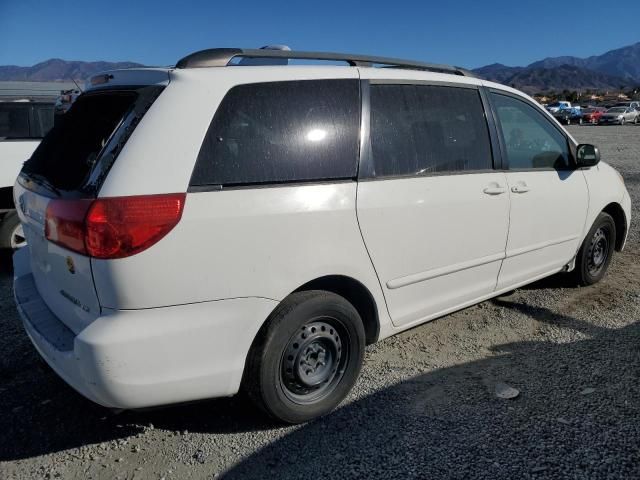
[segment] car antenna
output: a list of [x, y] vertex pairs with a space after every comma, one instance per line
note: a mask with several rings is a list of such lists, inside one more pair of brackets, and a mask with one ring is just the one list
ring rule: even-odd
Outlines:
[[71, 79], [76, 86], [80, 93], [84, 92], [83, 91], [83, 90], [79, 85], [76, 80], [75, 80], [72, 75]]

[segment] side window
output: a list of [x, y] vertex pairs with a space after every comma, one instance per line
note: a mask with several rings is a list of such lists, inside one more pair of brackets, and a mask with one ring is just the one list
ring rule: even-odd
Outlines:
[[489, 133], [479, 92], [474, 89], [439, 86], [413, 85], [375, 85], [371, 85], [371, 144], [375, 177], [418, 175], [441, 172], [486, 170], [492, 168], [492, 158]]
[[347, 79], [273, 82], [242, 85], [232, 88], [222, 101], [213, 119], [201, 148], [191, 180], [191, 185], [237, 185], [351, 178], [356, 177], [359, 146], [359, 128], [360, 102], [358, 81]]
[[29, 103], [24, 103], [16, 102], [14, 103], [0, 103], [0, 140], [5, 139], [19, 139], [30, 138], [29, 125], [29, 114], [31, 107]]
[[568, 141], [555, 126], [541, 113], [527, 103], [508, 96], [492, 93], [492, 101], [497, 114], [503, 137], [510, 170], [519, 169], [552, 168], [560, 170], [570, 168]]

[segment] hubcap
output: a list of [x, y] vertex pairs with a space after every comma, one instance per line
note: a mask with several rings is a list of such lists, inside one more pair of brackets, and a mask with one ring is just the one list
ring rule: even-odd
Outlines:
[[20, 223], [12, 232], [10, 240], [10, 244], [12, 249], [17, 249], [22, 247], [26, 245], [26, 240], [24, 234], [23, 228]]
[[286, 397], [297, 403], [307, 403], [314, 402], [330, 393], [343, 376], [348, 354], [348, 348], [343, 345], [344, 331], [336, 325], [334, 319], [323, 318], [312, 320], [300, 328], [291, 338], [283, 354], [281, 365], [281, 384]]
[[608, 257], [609, 240], [607, 234], [603, 228], [599, 228], [595, 233], [590, 243], [590, 247], [588, 259], [588, 270], [591, 275], [597, 275], [604, 265]]

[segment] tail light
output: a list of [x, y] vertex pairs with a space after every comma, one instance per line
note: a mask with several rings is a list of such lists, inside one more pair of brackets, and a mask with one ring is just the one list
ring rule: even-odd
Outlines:
[[173, 194], [115, 197], [89, 200], [85, 199], [76, 200], [60, 199], [51, 200], [46, 211], [45, 235], [48, 240], [76, 252], [89, 256], [102, 259], [124, 258], [141, 252], [156, 243], [173, 229], [181, 219], [186, 195], [183, 193]]

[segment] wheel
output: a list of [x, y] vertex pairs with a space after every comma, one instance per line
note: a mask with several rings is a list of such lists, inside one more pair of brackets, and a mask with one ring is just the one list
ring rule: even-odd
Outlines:
[[568, 118], [567, 117], [566, 124], [569, 125], [571, 124], [571, 120]]
[[282, 302], [272, 314], [254, 342], [248, 357], [243, 380], [243, 389], [258, 406], [271, 416], [280, 421], [293, 424], [307, 421], [330, 412], [345, 398], [357, 379], [363, 362], [365, 333], [362, 321], [356, 309], [344, 297], [328, 292], [315, 290], [294, 293]]
[[623, 117], [620, 121], [620, 124], [621, 126], [625, 124], [625, 120]]
[[601, 280], [605, 275], [611, 261], [614, 251], [616, 236], [615, 224], [613, 219], [608, 213], [600, 213], [586, 237], [580, 249], [576, 258], [576, 265], [573, 274], [576, 281], [581, 285], [585, 286], [594, 284]]
[[583, 123], [583, 121], [581, 117], [578, 121], [579, 125], [582, 125]]
[[634, 119], [634, 125], [637, 125], [639, 122], [639, 116], [636, 116]]
[[13, 249], [17, 249], [26, 245], [26, 240], [24, 236], [23, 228], [21, 224], [18, 216], [15, 211], [11, 211], [4, 216], [0, 224], [0, 248]]

